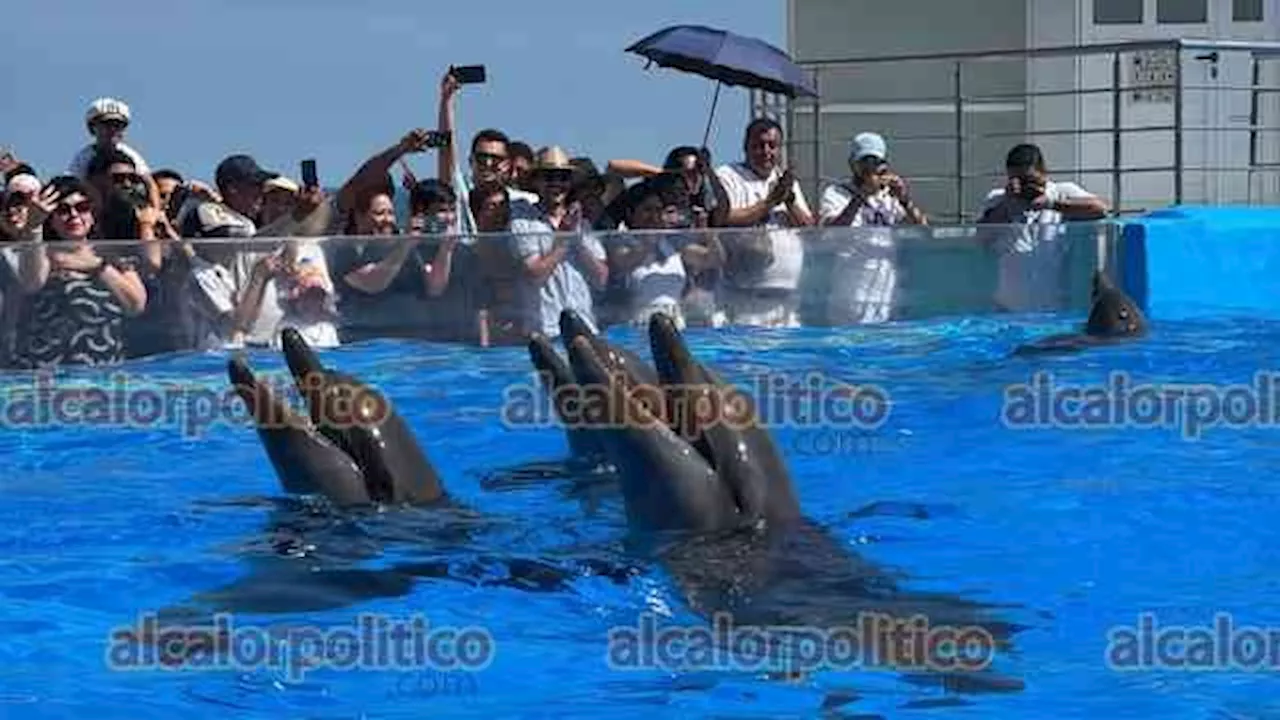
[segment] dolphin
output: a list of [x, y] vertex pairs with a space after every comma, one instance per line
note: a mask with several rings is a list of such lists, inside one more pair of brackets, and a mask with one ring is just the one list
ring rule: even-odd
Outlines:
[[1053, 335], [1014, 349], [1014, 356], [1023, 356], [1075, 352], [1092, 347], [1102, 346], [1144, 337], [1149, 331], [1148, 321], [1135, 302], [1125, 293], [1101, 270], [1097, 269], [1093, 273], [1090, 310], [1081, 332]]
[[572, 370], [556, 351], [547, 338], [538, 332], [529, 337], [528, 348], [531, 361], [543, 382], [544, 389], [551, 398], [558, 416], [563, 424], [571, 455], [574, 460], [595, 466], [604, 461], [605, 457], [602, 440], [588, 428], [580, 428], [572, 415], [573, 405], [572, 400], [579, 383]]
[[[760, 424], [754, 400], [721, 378], [715, 372], [694, 359], [674, 322], [665, 314], [654, 314], [649, 324], [651, 350], [661, 383], [668, 389], [667, 398], [671, 406], [672, 424], [699, 449], [705, 459], [732, 491], [741, 510], [754, 519], [759, 518], [774, 522], [789, 522], [800, 517], [800, 506], [793, 490], [789, 472], [771, 435]], [[742, 413], [729, 413], [727, 407], [732, 402]]]
[[228, 362], [228, 375], [233, 388], [245, 403], [250, 415], [254, 418], [257, 434], [285, 491], [292, 494], [319, 494], [342, 506], [364, 505], [372, 501], [362, 470], [349, 454], [311, 424], [311, 419], [296, 414], [276, 397], [269, 386], [258, 381], [243, 357], [235, 357]]
[[[632, 393], [620, 393], [614, 398], [605, 397], [604, 413], [592, 419], [604, 441], [605, 451], [618, 472], [629, 523], [655, 531], [676, 530], [714, 531], [728, 528], [737, 522], [737, 512], [732, 496], [701, 455], [667, 426], [665, 418]], [[576, 337], [569, 345], [570, 363], [579, 382], [603, 388], [612, 386], [624, 377], [613, 372], [586, 337]]]
[[627, 373], [638, 383], [657, 386], [659, 380], [653, 368], [635, 353], [623, 347], [610, 344], [598, 336], [578, 313], [571, 309], [564, 309], [560, 316], [561, 340], [567, 353], [570, 345], [577, 337], [586, 338], [598, 354], [607, 361], [609, 365], [618, 371]]
[[[531, 362], [538, 374], [544, 389], [552, 399], [557, 415], [563, 425], [570, 453], [566, 462], [535, 462], [496, 471], [488, 476], [485, 483], [488, 489], [512, 488], [553, 479], [570, 478], [572, 482], [568, 494], [575, 496], [615, 484], [615, 469], [609, 465], [599, 437], [591, 428], [583, 427], [576, 411], [581, 409], [576, 399], [582, 394], [582, 382], [556, 352], [550, 340], [543, 333], [535, 332], [530, 334], [527, 344]], [[635, 353], [625, 348], [608, 343], [597, 334], [579, 313], [571, 309], [561, 311], [559, 322], [561, 332], [559, 338], [567, 353], [570, 344], [578, 337], [586, 339], [611, 370], [627, 374], [634, 383], [648, 387], [658, 387], [659, 380], [653, 368]]]
[[[700, 423], [684, 434], [672, 429], [671, 422], [680, 420], [679, 398], [716, 391], [724, 382], [694, 359], [671, 319], [656, 314], [650, 321], [650, 338], [657, 372], [675, 389], [653, 413], [654, 402], [627, 392], [627, 376], [614, 372], [586, 338], [577, 338], [570, 344], [570, 364], [581, 381], [612, 384], [615, 390], [604, 405], [606, 449], [619, 473], [629, 529], [668, 571], [692, 609], [705, 617], [728, 613], [736, 626], [810, 628], [854, 627], [868, 618], [903, 624], [926, 617], [929, 627], [981, 628], [991, 640], [991, 652], [1007, 647], [1020, 626], [988, 616], [995, 605], [968, 600], [953, 594], [905, 589], [898, 574], [890, 573], [850, 551], [843, 542], [802, 514], [782, 458], [751, 412], [741, 423]], [[1021, 682], [967, 672], [969, 689], [1008, 690]], [[868, 659], [907, 672], [907, 667], [887, 655]], [[925, 673], [940, 682], [956, 682], [944, 673]]]
[[1126, 294], [1101, 270], [1095, 270], [1092, 285], [1092, 305], [1086, 324], [1086, 333], [1091, 336], [1105, 338], [1131, 338], [1144, 336], [1148, 330], [1147, 320], [1135, 302]]
[[349, 375], [325, 368], [298, 331], [287, 327], [281, 334], [282, 351], [300, 392], [307, 399], [313, 425], [317, 431], [347, 453], [357, 465], [363, 475], [372, 500], [383, 503], [429, 504], [448, 500], [440, 478], [408, 426], [385, 396]]

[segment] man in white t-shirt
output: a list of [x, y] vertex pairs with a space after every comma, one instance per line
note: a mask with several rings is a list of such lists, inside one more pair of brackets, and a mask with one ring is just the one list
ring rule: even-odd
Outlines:
[[1006, 158], [1007, 185], [989, 192], [979, 216], [979, 224], [1017, 226], [1002, 228], [980, 228], [980, 236], [999, 256], [999, 275], [995, 301], [998, 309], [1011, 312], [1032, 312], [1058, 309], [1067, 294], [1062, 276], [1069, 247], [1061, 240], [1064, 221], [1088, 221], [1102, 219], [1110, 210], [1105, 201], [1072, 182], [1057, 182], [1050, 179], [1041, 149], [1031, 144], [1020, 144], [1011, 149]]
[[880, 134], [865, 132], [854, 137], [849, 158], [851, 177], [848, 181], [828, 185], [820, 200], [819, 218], [822, 225], [834, 228], [864, 228], [853, 232], [843, 229], [828, 234], [829, 244], [835, 248], [835, 262], [831, 276], [828, 303], [828, 321], [837, 325], [888, 321], [895, 306], [897, 284], [896, 244], [890, 227], [901, 224], [927, 224], [927, 218], [911, 199], [905, 183], [890, 167], [887, 161], [887, 144]]
[[88, 145], [78, 152], [69, 165], [68, 174], [86, 180], [90, 163], [100, 150], [115, 149], [131, 158], [137, 172], [141, 175], [149, 175], [151, 171], [140, 153], [122, 141], [131, 119], [129, 107], [122, 101], [112, 98], [99, 98], [91, 103], [86, 113], [85, 121], [89, 133], [95, 138], [95, 142]]
[[802, 235], [793, 228], [814, 225], [814, 219], [798, 182], [791, 171], [780, 168], [782, 131], [777, 122], [769, 118], [757, 118], [748, 125], [744, 139], [745, 161], [721, 166], [715, 171], [731, 206], [725, 222], [731, 227], [760, 229], [752, 231], [729, 232], [721, 236], [727, 255], [724, 280], [720, 288], [720, 303], [729, 324], [774, 327], [799, 327], [799, 287], [804, 258]]

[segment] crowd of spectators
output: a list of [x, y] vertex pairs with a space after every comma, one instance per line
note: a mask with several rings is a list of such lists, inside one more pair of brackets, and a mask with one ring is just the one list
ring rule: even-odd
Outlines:
[[[0, 367], [27, 369], [68, 364], [108, 364], [161, 353], [274, 345], [282, 327], [294, 327], [321, 348], [379, 338], [413, 338], [492, 345], [522, 342], [532, 331], [558, 336], [560, 311], [572, 307], [597, 329], [620, 323], [644, 323], [653, 312], [669, 313], [680, 325], [797, 327], [808, 239], [822, 235], [805, 227], [862, 228], [834, 257], [827, 315], [838, 324], [890, 320], [897, 286], [893, 232], [874, 229], [930, 222], [890, 163], [887, 142], [875, 132], [856, 135], [849, 154], [849, 177], [824, 188], [814, 210], [782, 159], [783, 129], [769, 117], [752, 120], [743, 133], [742, 156], [717, 166], [705, 148], [677, 146], [659, 167], [639, 160], [613, 159], [602, 168], [551, 143], [534, 148], [495, 129], [480, 130], [467, 144], [454, 143], [453, 107], [462, 86], [452, 69], [442, 77], [437, 128], [413, 130], [359, 166], [335, 192], [263, 167], [250, 155], [231, 155], [217, 165], [210, 185], [172, 168], [154, 168], [125, 138], [134, 117], [121, 99], [100, 98], [89, 105], [84, 124], [92, 140], [76, 153], [64, 173], [40, 173], [11, 151], [0, 156], [4, 181], [0, 219]], [[1008, 184], [990, 193], [980, 221], [1038, 229], [1105, 216], [1106, 203], [1073, 183], [1054, 182], [1037, 147], [1021, 144], [1008, 153]], [[1034, 252], [1047, 236], [1030, 230], [990, 241], [1001, 254], [999, 303], [1007, 309], [1028, 309], [1037, 302], [1026, 278], [1059, 254]], [[437, 177], [418, 180], [405, 162], [406, 155], [436, 152]], [[397, 213], [397, 198], [407, 197], [407, 213]]]

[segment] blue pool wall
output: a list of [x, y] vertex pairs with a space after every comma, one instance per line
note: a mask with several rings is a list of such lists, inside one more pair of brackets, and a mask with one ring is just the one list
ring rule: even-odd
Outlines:
[[1121, 284], [1152, 319], [1183, 319], [1215, 315], [1256, 316], [1280, 316], [1280, 207], [1174, 206], [1124, 221], [1114, 255]]

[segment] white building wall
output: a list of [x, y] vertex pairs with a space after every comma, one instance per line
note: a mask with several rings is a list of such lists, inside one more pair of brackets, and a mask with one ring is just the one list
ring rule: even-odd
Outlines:
[[[799, 60], [842, 56], [1066, 46], [1177, 38], [1225, 40], [1280, 40], [1280, 0], [1262, 0], [1263, 22], [1244, 22], [1233, 16], [1251, 0], [1100, 0], [1107, 3], [1141, 3], [1141, 23], [1098, 24], [1092, 0], [1005, 0], [999, 12], [980, 12], [955, 0], [934, 0], [935, 11], [920, 7], [922, 0], [899, 0], [890, 6], [858, 0], [788, 0], [789, 50]], [[1068, 177], [1114, 201], [1118, 189], [1121, 210], [1165, 207], [1176, 199], [1173, 170], [1140, 172], [1144, 168], [1172, 168], [1175, 158], [1173, 130], [1132, 131], [1121, 135], [1120, 165], [1126, 171], [1115, 186], [1113, 140], [1112, 55], [1084, 57], [1047, 57], [1016, 61], [1025, 67], [1014, 73], [1008, 61], [980, 61], [965, 65], [966, 94], [1007, 93], [1007, 81], [1017, 78], [1030, 93], [1108, 89], [1100, 93], [1030, 97], [1020, 121], [1011, 122], [1016, 102], [979, 99], [965, 112], [965, 172], [985, 175], [968, 181], [962, 197], [956, 197], [954, 182], [931, 183], [927, 197], [941, 208], [970, 210], [975, 197], [1002, 175], [1000, 148], [1027, 139], [1041, 145], [1055, 175]], [[1280, 203], [1280, 173], [1275, 169], [1249, 171], [1252, 64], [1248, 51], [1220, 52], [1216, 62], [1185, 51], [1180, 59], [1142, 54], [1147, 67], [1178, 61], [1183, 71], [1183, 203]], [[942, 107], [926, 125], [920, 112], [871, 113], [858, 97], [882, 96], [888, 85], [904, 111], [918, 86], [920, 111], [936, 104], [938, 90], [946, 91], [945, 62], [926, 68], [907, 67], [886, 74], [883, 67], [823, 71], [832, 82], [823, 87], [822, 147], [820, 173], [829, 177], [842, 171], [839, 146], [856, 130], [876, 123], [889, 140], [906, 131], [945, 132], [955, 124]], [[1139, 94], [1130, 89], [1120, 95], [1121, 125], [1126, 128], [1175, 125], [1175, 101], [1154, 91]], [[954, 143], [920, 141], [900, 156], [911, 161], [906, 173], [955, 174]], [[1280, 132], [1258, 132], [1256, 163], [1280, 163]], [[1280, 129], [1280, 95], [1261, 95], [1258, 125]], [[1171, 10], [1196, 11], [1196, 2], [1204, 2], [1204, 23], [1161, 23], [1160, 15]], [[1263, 62], [1261, 84], [1280, 88], [1280, 58]], [[1121, 55], [1123, 87], [1141, 80], [1133, 53]], [[812, 143], [812, 111], [792, 115], [802, 140]], [[805, 171], [812, 162], [811, 144], [795, 160]], [[1072, 131], [1102, 130], [1074, 136]]]

